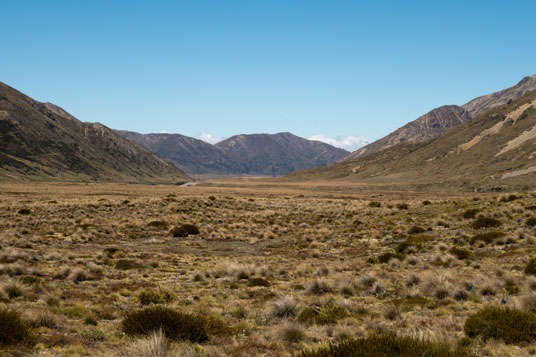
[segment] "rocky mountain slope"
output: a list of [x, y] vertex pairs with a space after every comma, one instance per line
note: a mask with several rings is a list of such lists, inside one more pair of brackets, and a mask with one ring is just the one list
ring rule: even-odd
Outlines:
[[189, 178], [171, 163], [157, 156], [145, 148], [122, 137], [102, 124], [81, 122], [61, 108], [51, 103], [42, 103], [34, 100], [5, 84], [0, 82], [0, 178], [9, 179], [95, 181], [142, 182], [170, 182], [184, 181]]
[[403, 143], [352, 161], [347, 161], [321, 168], [302, 171], [290, 175], [285, 179], [294, 180], [327, 179], [341, 179], [360, 182], [368, 185], [391, 186], [410, 186], [420, 189], [438, 187], [468, 190], [535, 189], [536, 184], [536, 90], [516, 100], [498, 106], [486, 112], [430, 141], [421, 143]]
[[125, 131], [116, 131], [121, 135], [144, 146], [162, 157], [170, 160], [178, 167], [191, 175], [225, 176], [229, 175], [270, 176], [279, 176], [298, 170], [326, 165], [340, 160], [349, 154], [346, 150], [340, 149], [321, 142], [304, 139], [289, 133], [265, 134], [237, 135], [213, 145], [207, 143], [200, 140], [178, 134], [141, 134]]
[[380, 151], [401, 143], [418, 143], [430, 140], [463, 123], [483, 113], [521, 97], [527, 93], [536, 90], [536, 75], [523, 78], [518, 84], [505, 90], [476, 98], [460, 107], [455, 105], [443, 106], [435, 109], [398, 129], [390, 134], [357, 150], [345, 158], [346, 161], [354, 160]]

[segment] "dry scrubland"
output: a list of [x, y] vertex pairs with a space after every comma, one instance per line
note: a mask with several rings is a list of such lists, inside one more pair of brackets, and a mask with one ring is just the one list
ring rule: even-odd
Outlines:
[[529, 259], [536, 255], [535, 237], [536, 195], [530, 193], [449, 195], [359, 192], [349, 186], [344, 189], [270, 185], [265, 187], [237, 182], [225, 186], [188, 187], [97, 184], [62, 185], [56, 184], [0, 184], [0, 343], [5, 354], [155, 356], [279, 356], [315, 350], [317, 356], [330, 356], [328, 350], [316, 350], [327, 343], [351, 350], [375, 351], [371, 355], [382, 355], [374, 347], [401, 344], [416, 351], [430, 347], [438, 356], [495, 355], [536, 355], [536, 276], [536, 264]]

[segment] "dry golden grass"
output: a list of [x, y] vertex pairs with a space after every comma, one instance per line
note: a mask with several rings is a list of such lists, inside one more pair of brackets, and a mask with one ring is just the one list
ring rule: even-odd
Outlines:
[[[372, 191], [322, 183], [282, 184], [265, 180], [228, 180], [192, 187], [103, 184], [0, 184], [0, 306], [19, 311], [37, 337], [34, 347], [4, 346], [4, 350], [29, 349], [44, 356], [67, 355], [126, 355], [193, 356], [284, 356], [321, 344], [388, 331], [456, 344], [461, 338], [466, 317], [484, 307], [498, 305], [535, 311], [535, 278], [523, 273], [527, 261], [536, 255], [534, 228], [524, 223], [536, 213], [536, 197], [530, 193], [517, 194], [518, 199], [504, 200], [500, 194], [434, 194]], [[120, 323], [127, 312], [141, 308], [139, 292], [172, 293], [168, 306], [181, 312], [203, 316], [210, 321], [208, 341], [201, 343], [168, 341], [159, 333], [147, 336], [125, 336]], [[536, 344], [513, 346], [497, 341], [470, 340], [470, 350], [491, 355], [529, 355], [536, 352]], [[478, 207], [477, 215], [498, 218], [503, 224], [498, 228], [471, 229], [474, 218], [463, 218], [464, 211]], [[173, 238], [170, 229], [183, 224], [195, 224], [201, 230], [199, 234]], [[497, 229], [507, 234], [491, 242], [477, 241], [470, 245], [471, 236]], [[470, 250], [473, 254], [452, 256], [452, 247]], [[410, 227], [422, 227], [425, 232], [409, 236]], [[370, 201], [381, 202], [380, 208], [368, 206]]]

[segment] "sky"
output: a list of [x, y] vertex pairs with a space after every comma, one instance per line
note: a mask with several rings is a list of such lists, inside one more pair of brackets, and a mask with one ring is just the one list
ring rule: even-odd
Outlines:
[[536, 73], [535, 27], [536, 1], [387, 1], [243, 0], [147, 1], [0, 0], [0, 35], [0, 80], [39, 101], [56, 103], [84, 122], [100, 122], [112, 128], [148, 133], [160, 132], [179, 133], [212, 142], [238, 134], [291, 132], [299, 136], [320, 140], [352, 150], [366, 142], [378, 139], [436, 107], [447, 104], [463, 104], [475, 97], [512, 86], [525, 76]]

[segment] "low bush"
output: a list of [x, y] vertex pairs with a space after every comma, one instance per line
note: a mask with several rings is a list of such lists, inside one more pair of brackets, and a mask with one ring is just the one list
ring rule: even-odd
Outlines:
[[179, 226], [189, 234], [187, 235], [196, 235], [200, 233], [200, 231], [198, 227], [196, 225], [192, 224], [182, 224], [184, 225]]
[[0, 347], [3, 346], [26, 344], [31, 344], [33, 340], [29, 326], [26, 322], [22, 320], [18, 312], [12, 310], [0, 309]]
[[405, 257], [404, 254], [392, 252], [387, 252], [378, 256], [378, 262], [381, 263], [388, 263], [391, 259], [395, 258], [399, 260], [404, 260]]
[[524, 273], [528, 275], [536, 275], [536, 258], [531, 258], [527, 263], [524, 269]]
[[262, 287], [270, 287], [271, 285], [269, 281], [263, 278], [259, 277], [257, 278], [253, 278], [248, 282], [248, 286], [251, 287], [261, 286]]
[[376, 357], [394, 357], [417, 356], [452, 357], [468, 357], [474, 355], [460, 347], [451, 348], [448, 344], [428, 341], [413, 337], [401, 337], [394, 334], [385, 334], [383, 335], [372, 335], [366, 338], [360, 338], [347, 340], [337, 344], [332, 344], [321, 347], [315, 350], [304, 351], [297, 355], [299, 357], [334, 357], [343, 356]]
[[414, 235], [426, 232], [427, 231], [423, 228], [418, 226], [413, 226], [408, 230], [408, 234], [413, 235]]
[[181, 227], [173, 227], [170, 232], [173, 237], [186, 237], [188, 236], [188, 232]]
[[491, 217], [479, 217], [472, 223], [471, 227], [474, 229], [488, 228], [499, 227], [503, 224], [502, 223], [501, 221], [495, 218]]
[[472, 252], [471, 250], [464, 248], [452, 247], [448, 252], [456, 257], [461, 260], [470, 258], [470, 257], [474, 256], [473, 250]]
[[481, 310], [469, 316], [466, 321], [464, 327], [464, 331], [467, 336], [472, 338], [479, 336], [485, 340], [490, 339], [501, 339], [507, 344], [515, 344], [532, 342], [536, 340], [536, 314], [508, 308], [489, 307]]
[[480, 212], [481, 210], [477, 208], [472, 208], [465, 210], [462, 215], [465, 219], [471, 219], [475, 218], [476, 214]]
[[179, 312], [172, 309], [160, 306], [154, 306], [131, 312], [126, 315], [122, 322], [122, 329], [128, 335], [148, 335], [161, 329], [166, 337], [172, 340], [181, 341], [202, 342], [208, 340], [207, 324], [207, 320], [199, 316]]
[[536, 226], [536, 217], [531, 217], [529, 218], [525, 221], [525, 223], [526, 225], [532, 227]]
[[372, 201], [371, 202], [370, 201], [368, 205], [369, 207], [373, 207], [377, 208], [381, 207], [381, 202], [376, 201]]
[[423, 235], [415, 235], [408, 238], [404, 241], [400, 243], [395, 247], [395, 251], [398, 253], [406, 253], [408, 248], [411, 247], [415, 247], [419, 249], [423, 247], [424, 243], [433, 241], [435, 238], [431, 236]]
[[168, 304], [174, 302], [177, 298], [177, 296], [171, 292], [166, 290], [160, 290], [158, 291], [150, 289], [146, 289], [141, 291], [136, 295], [136, 299], [139, 303], [143, 305], [156, 304]]
[[168, 223], [164, 221], [159, 220], [155, 220], [150, 222], [146, 225], [149, 227], [155, 228], [163, 230], [168, 229]]
[[325, 325], [334, 324], [338, 321], [351, 315], [347, 308], [335, 305], [328, 305], [321, 309], [317, 309], [310, 307], [304, 308], [297, 317], [297, 321], [301, 323], [310, 325], [312, 324]]
[[474, 244], [479, 241], [481, 241], [487, 244], [491, 243], [495, 240], [502, 237], [506, 236], [506, 233], [498, 231], [493, 231], [495, 232], [490, 232], [478, 234], [472, 237], [469, 242], [473, 245]]

